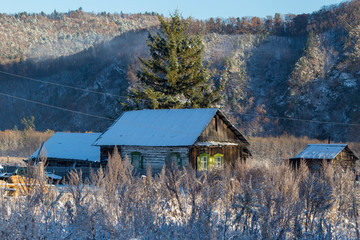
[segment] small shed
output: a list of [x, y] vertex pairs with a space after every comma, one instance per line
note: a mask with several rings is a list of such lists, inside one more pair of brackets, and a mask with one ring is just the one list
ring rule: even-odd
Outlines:
[[170, 109], [129, 111], [122, 114], [110, 128], [97, 139], [95, 145], [100, 146], [101, 152], [101, 160], [105, 165], [109, 154], [112, 154], [116, 145], [122, 157], [128, 156], [135, 168], [140, 170], [145, 169], [149, 164], [155, 172], [161, 170], [166, 162], [177, 161], [179, 166], [185, 166], [189, 164], [194, 168], [198, 170], [207, 170], [221, 166], [225, 163], [230, 163], [234, 164], [237, 161], [245, 160], [251, 155], [248, 148], [249, 143], [240, 131], [235, 128], [221, 111], [215, 108], [208, 109]]
[[311, 171], [316, 171], [320, 170], [322, 163], [324, 160], [334, 165], [334, 167], [340, 167], [345, 170], [348, 169], [355, 171], [355, 164], [357, 160], [359, 160], [358, 156], [349, 148], [347, 144], [309, 144], [304, 150], [295, 157], [289, 159], [291, 163], [295, 166], [299, 166], [301, 160], [305, 161]]
[[100, 133], [76, 133], [56, 132], [52, 137], [45, 142], [43, 146], [36, 150], [29, 159], [35, 160], [39, 157], [47, 157], [47, 163], [46, 170], [61, 176], [65, 176], [69, 170], [81, 169], [85, 175], [91, 167], [95, 168], [100, 166], [100, 148], [91, 144], [100, 136]]

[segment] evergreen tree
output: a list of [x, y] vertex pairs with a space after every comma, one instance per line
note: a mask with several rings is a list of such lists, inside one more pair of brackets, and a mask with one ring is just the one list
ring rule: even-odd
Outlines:
[[149, 32], [147, 44], [150, 50], [150, 59], [147, 60], [140, 57], [141, 65], [141, 69], [137, 74], [140, 84], [137, 88], [130, 91], [129, 96], [131, 104], [137, 108], [161, 109], [166, 108], [202, 108], [212, 106], [221, 99], [219, 92], [221, 91], [222, 85], [213, 91], [211, 88], [211, 77], [208, 66], [203, 66], [203, 61], [202, 54], [204, 49], [202, 36], [195, 35], [191, 37], [187, 32], [188, 21], [183, 20], [177, 11], [171, 17], [170, 22], [158, 15], [161, 25], [160, 33]]

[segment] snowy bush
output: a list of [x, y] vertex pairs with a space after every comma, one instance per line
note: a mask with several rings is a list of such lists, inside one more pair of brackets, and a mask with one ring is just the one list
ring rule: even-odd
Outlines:
[[[71, 172], [67, 185], [44, 191], [40, 187], [28, 196], [18, 197], [8, 197], [1, 193], [0, 198], [0, 231], [2, 239], [183, 239], [333, 239], [353, 239], [359, 237], [359, 227], [358, 210], [359, 196], [354, 174], [350, 172], [336, 172], [331, 165], [324, 164], [324, 169], [316, 174], [311, 174], [304, 165], [295, 171], [285, 164], [239, 163], [233, 168], [226, 166], [222, 169], [206, 173], [199, 173], [190, 168], [178, 170], [176, 166], [169, 166], [155, 176], [148, 167], [146, 177], [134, 175], [133, 168], [128, 159], [121, 159], [118, 153], [110, 158], [108, 167], [92, 173], [90, 179], [83, 182], [81, 172]], [[32, 171], [33, 177], [37, 177], [41, 171]]]

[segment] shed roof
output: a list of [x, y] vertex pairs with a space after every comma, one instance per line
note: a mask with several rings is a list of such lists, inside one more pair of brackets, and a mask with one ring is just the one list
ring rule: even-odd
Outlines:
[[[104, 145], [115, 145], [119, 146], [123, 145], [134, 146], [189, 146], [193, 145], [214, 116], [218, 113], [223, 120], [227, 118], [216, 108], [209, 108], [207, 109], [168, 109], [131, 111], [123, 113], [116, 121], [106, 132], [102, 134], [94, 144], [99, 146]], [[239, 131], [226, 119], [226, 124], [231, 128], [238, 137], [246, 143], [248, 143]]]
[[[300, 153], [295, 157], [291, 159], [333, 159], [342, 151], [347, 147], [347, 144], [308, 144], [308, 146]], [[353, 155], [357, 158], [355, 154]], [[350, 150], [349, 148], [350, 152], [353, 152]]]
[[[44, 143], [43, 149], [46, 157], [50, 158], [65, 159], [86, 160], [90, 161], [95, 162], [100, 160], [100, 151], [99, 147], [91, 145], [100, 135], [100, 133], [74, 133], [56, 132], [49, 140]], [[36, 158], [40, 149], [40, 148], [34, 152], [30, 158]]]

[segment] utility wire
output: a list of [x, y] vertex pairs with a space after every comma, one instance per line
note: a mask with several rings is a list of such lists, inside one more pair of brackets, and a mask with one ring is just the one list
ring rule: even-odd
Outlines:
[[360, 126], [360, 124], [352, 124], [348, 123], [334, 122], [327, 121], [309, 120], [296, 118], [282, 117], [277, 117], [264, 115], [252, 114], [248, 114], [242, 113], [238, 115], [240, 115], [251, 116], [260, 117], [276, 119], [285, 120], [297, 121], [304, 122], [309, 122], [323, 124], [332, 124], [336, 125], [353, 126]]
[[[249, 116], [260, 117], [276, 119], [283, 120], [295, 121], [304, 122], [308, 122], [322, 124], [330, 124], [348, 126], [360, 126], [360, 124], [353, 124], [337, 122], [326, 121], [310, 120], [296, 118], [282, 117], [266, 116], [268, 115], [251, 114], [241, 113], [238, 115]], [[19, 97], [18, 97], [3, 93], [0, 93], [0, 95], [32, 103], [60, 110], [67, 111], [69, 112], [83, 115], [111, 121], [115, 120], [110, 118], [109, 118], [97, 115], [85, 113], [68, 109], [51, 105], [43, 103], [38, 102], [31, 100]]]
[[73, 110], [68, 109], [51, 105], [35, 101], [19, 97], [18, 97], [3, 93], [0, 93], [0, 95], [12, 98], [19, 100], [20, 100], [32, 103], [44, 106], [51, 108], [52, 108], [69, 112], [79, 114], [96, 118], [103, 119], [111, 121], [115, 120], [110, 118], [109, 118], [92, 114], [90, 114]]
[[71, 89], [78, 90], [86, 92], [98, 94], [105, 95], [109, 95], [120, 98], [124, 96], [122, 96], [110, 93], [97, 91], [82, 88], [66, 85], [52, 82], [36, 79], [19, 75], [2, 71], [0, 71], [0, 73], [11, 76], [25, 79], [33, 81], [47, 84]]

